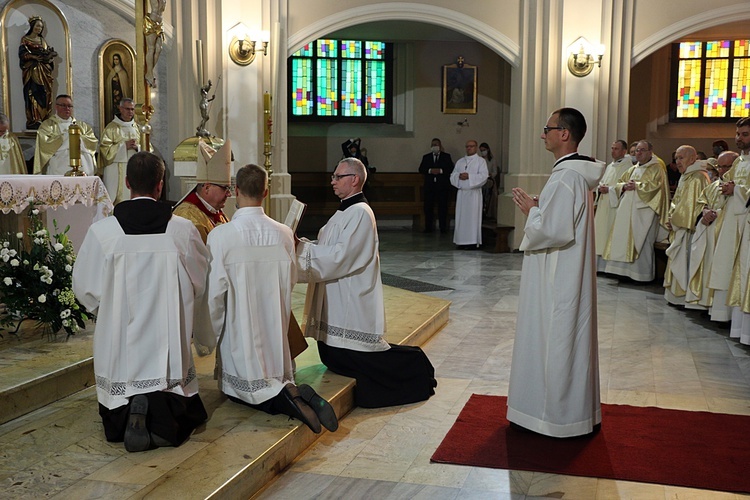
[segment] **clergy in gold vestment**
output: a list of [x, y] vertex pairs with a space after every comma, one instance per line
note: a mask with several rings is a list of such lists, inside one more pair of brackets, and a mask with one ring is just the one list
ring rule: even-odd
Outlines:
[[[677, 167], [681, 174], [669, 212], [670, 236], [670, 245], [666, 252], [668, 259], [664, 277], [665, 298], [669, 303], [683, 306], [690, 279], [691, 247], [691, 241], [697, 218], [703, 209], [697, 202], [710, 180], [703, 161], [697, 161], [697, 152], [692, 146], [684, 145], [678, 148], [675, 154], [675, 159]], [[694, 303], [693, 308], [703, 308]]]
[[100, 160], [103, 171], [103, 180], [113, 204], [117, 204], [122, 201], [130, 198], [130, 192], [125, 182], [127, 160], [140, 150], [138, 142], [140, 135], [138, 127], [134, 120], [135, 106], [132, 99], [127, 98], [120, 101], [119, 108], [120, 117], [115, 117], [105, 128], [102, 134], [100, 151], [101, 155]]
[[741, 152], [740, 156], [732, 168], [727, 174], [728, 180], [724, 187], [725, 192], [730, 198], [729, 203], [737, 217], [737, 242], [727, 301], [729, 306], [733, 307], [732, 314], [730, 337], [739, 339], [742, 344], [750, 345], [750, 288], [747, 283], [750, 271], [750, 229], [748, 225], [750, 221], [750, 213], [747, 208], [750, 203], [750, 117], [738, 119], [735, 139], [737, 147]]
[[4, 114], [0, 112], [0, 175], [17, 174], [27, 174], [27, 170], [22, 151], [22, 148], [17, 138], [13, 134], [9, 132], [9, 118]]
[[645, 282], [653, 281], [655, 274], [654, 245], [661, 227], [666, 232], [669, 208], [669, 189], [666, 172], [652, 152], [652, 144], [645, 140], [638, 143], [635, 153], [638, 164], [627, 170], [620, 179], [615, 188], [620, 202], [610, 234], [602, 256], [607, 261], [605, 272], [630, 278], [636, 281]]
[[617, 140], [611, 144], [611, 153], [613, 160], [607, 167], [595, 194], [596, 205], [595, 222], [595, 236], [597, 260], [597, 270], [603, 272], [607, 263], [601, 256], [604, 250], [616, 213], [619, 202], [619, 196], [614, 188], [624, 172], [632, 166], [632, 159], [627, 154], [627, 143], [623, 140]]
[[70, 170], [69, 145], [68, 129], [73, 122], [77, 123], [81, 128], [80, 147], [81, 159], [81, 170], [88, 175], [94, 175], [96, 168], [94, 155], [98, 145], [98, 141], [90, 125], [82, 121], [77, 121], [73, 116], [73, 102], [70, 96], [62, 94], [56, 97], [55, 104], [56, 114], [42, 122], [37, 132], [34, 162], [34, 174], [63, 175]]

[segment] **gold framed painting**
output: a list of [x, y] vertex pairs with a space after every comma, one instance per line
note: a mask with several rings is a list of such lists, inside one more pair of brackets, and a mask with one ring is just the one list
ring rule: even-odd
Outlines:
[[457, 63], [443, 66], [442, 89], [442, 112], [449, 114], [477, 114], [477, 75], [478, 70], [477, 66]]
[[134, 65], [135, 61], [135, 52], [124, 40], [113, 39], [104, 43], [100, 49], [98, 58], [99, 72], [99, 100], [100, 104], [99, 125], [101, 131], [113, 119], [118, 112], [119, 103], [124, 98], [134, 99], [135, 79]]

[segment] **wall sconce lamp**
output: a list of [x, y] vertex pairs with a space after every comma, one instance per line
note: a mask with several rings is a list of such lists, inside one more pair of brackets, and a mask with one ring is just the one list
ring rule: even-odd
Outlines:
[[604, 45], [599, 44], [596, 48], [583, 37], [579, 37], [575, 42], [569, 46], [568, 70], [576, 77], [582, 77], [588, 75], [593, 69], [595, 63], [600, 68], [605, 48]]
[[[263, 55], [267, 55], [269, 40], [269, 33], [264, 31], [252, 34], [243, 23], [239, 23], [229, 30], [229, 34], [233, 36], [228, 48], [230, 59], [236, 64], [242, 66], [246, 66], [250, 64], [254, 61], [256, 54], [256, 46], [261, 43]], [[258, 48], [257, 52], [262, 51]]]

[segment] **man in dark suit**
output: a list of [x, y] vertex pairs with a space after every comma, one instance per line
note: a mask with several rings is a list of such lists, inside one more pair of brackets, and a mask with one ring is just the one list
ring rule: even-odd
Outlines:
[[434, 228], [434, 206], [437, 202], [438, 210], [438, 220], [441, 233], [447, 233], [449, 228], [448, 215], [448, 201], [451, 188], [450, 179], [454, 166], [451, 156], [443, 151], [440, 139], [434, 138], [431, 143], [431, 152], [423, 156], [420, 166], [418, 171], [425, 176], [424, 190], [425, 232], [432, 232]]

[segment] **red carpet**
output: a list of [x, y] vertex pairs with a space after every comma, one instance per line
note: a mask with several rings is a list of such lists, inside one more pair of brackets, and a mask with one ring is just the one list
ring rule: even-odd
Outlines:
[[432, 457], [433, 462], [507, 469], [532, 471], [672, 485], [733, 492], [750, 492], [750, 416], [744, 416], [621, 405], [602, 405], [602, 430], [591, 437], [556, 439], [510, 428], [506, 416], [507, 397], [474, 394], [460, 413], [458, 419]]

